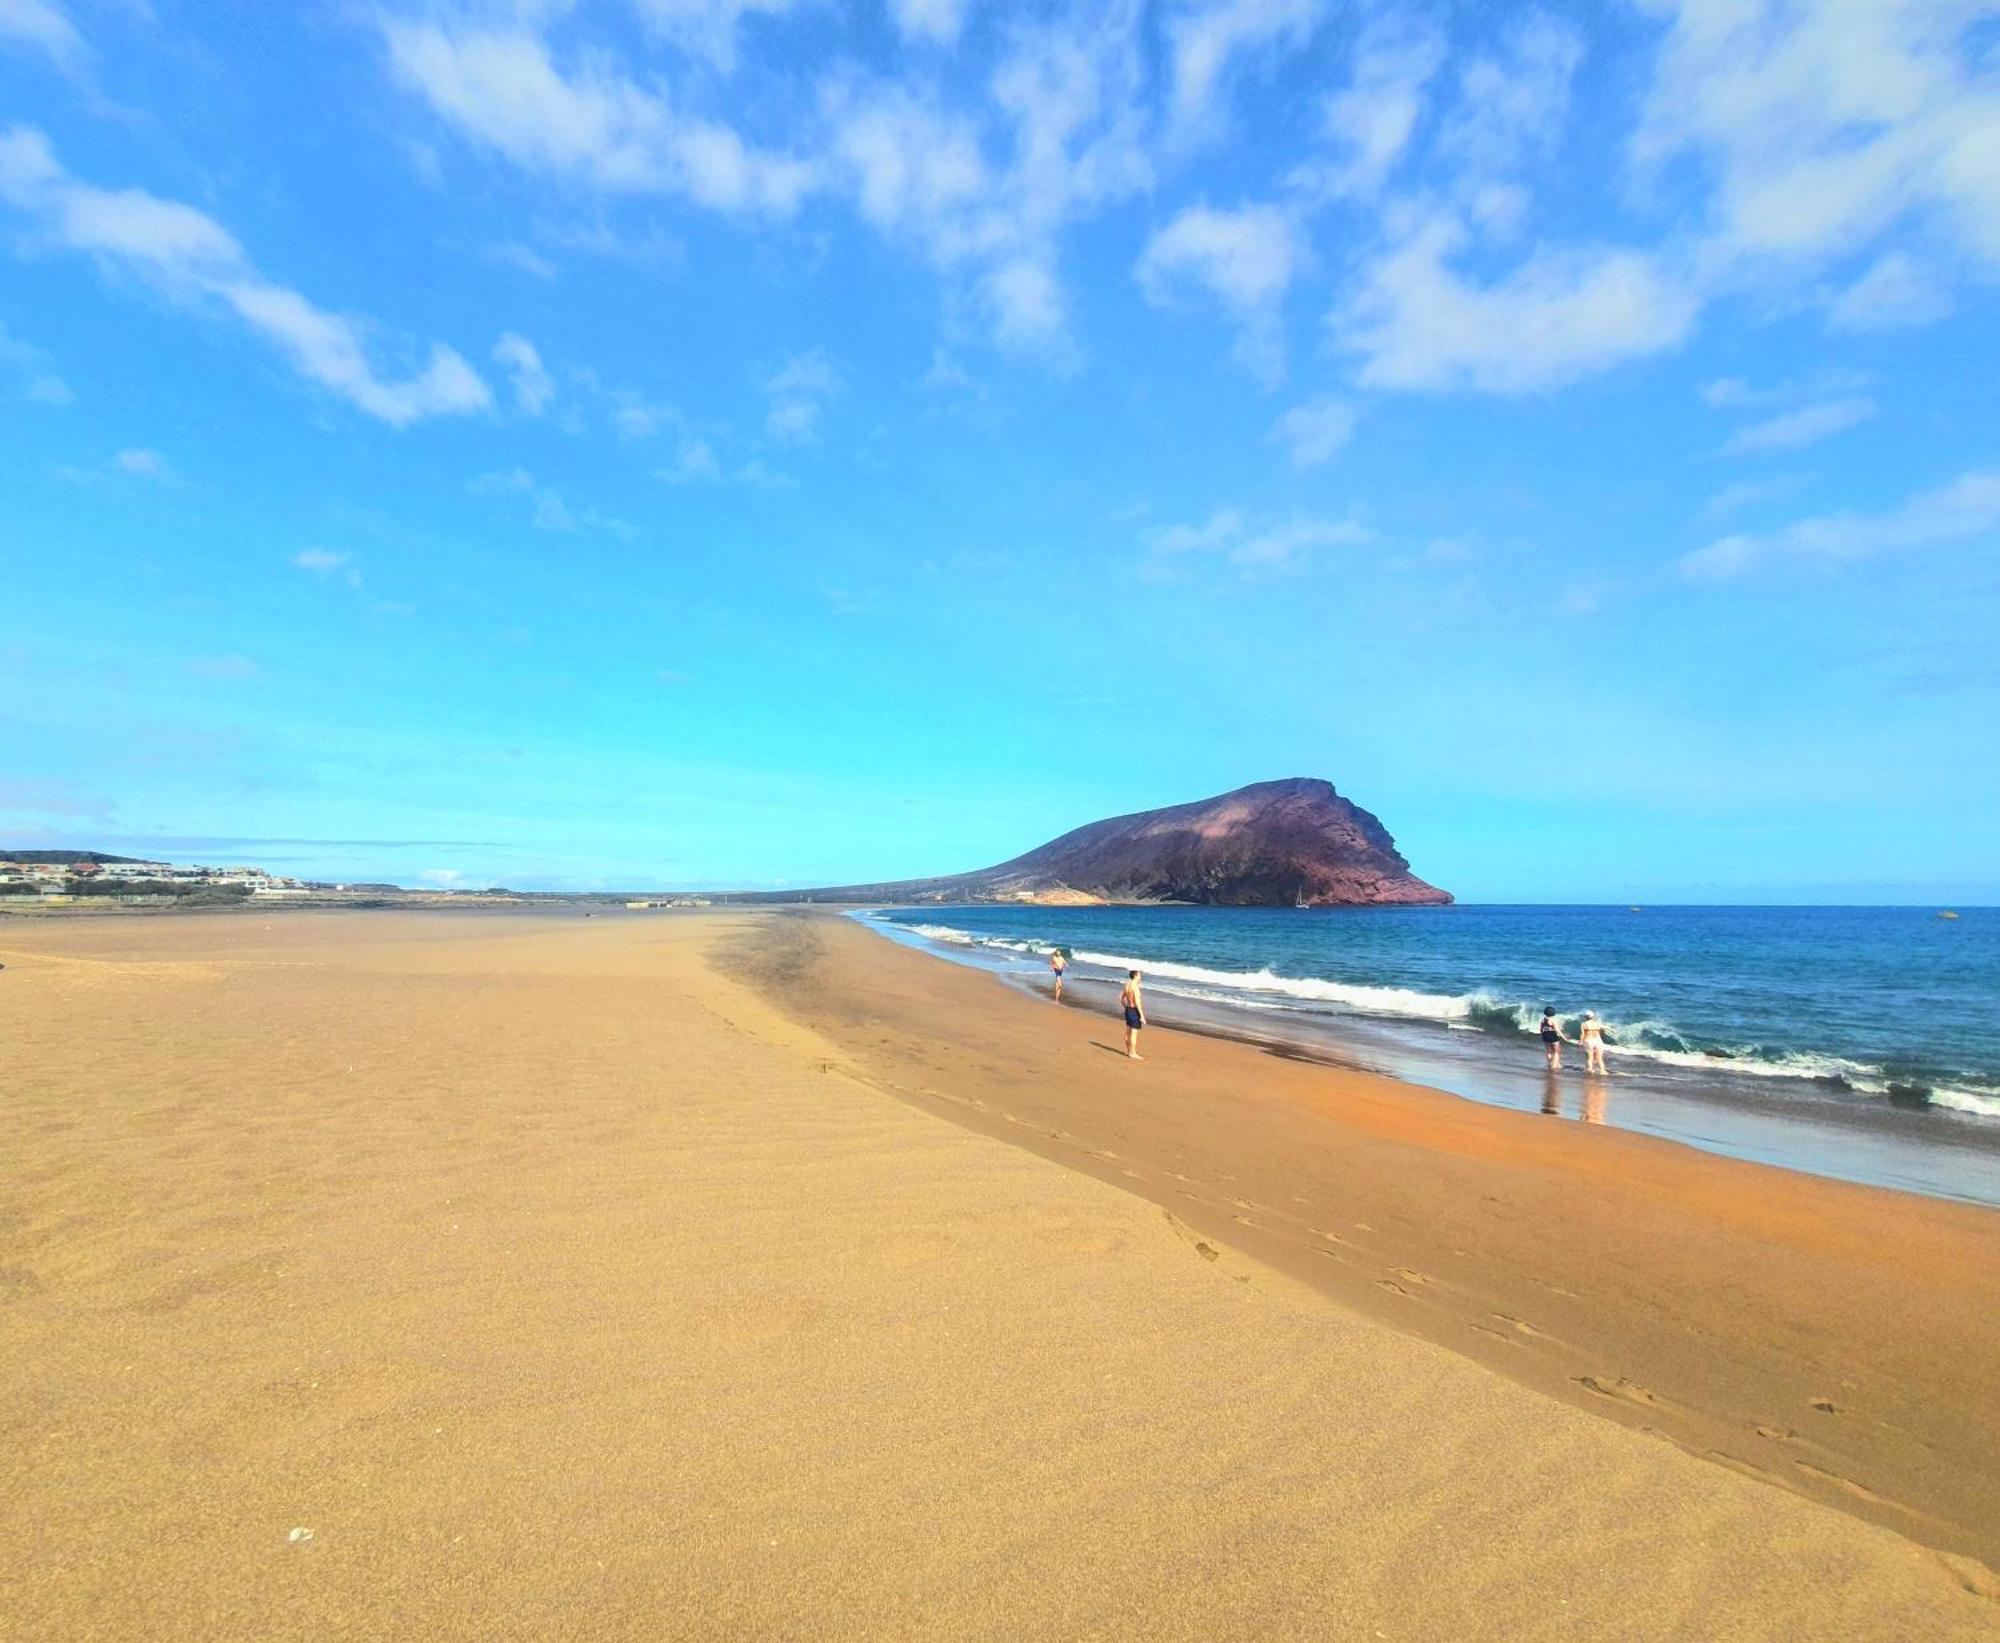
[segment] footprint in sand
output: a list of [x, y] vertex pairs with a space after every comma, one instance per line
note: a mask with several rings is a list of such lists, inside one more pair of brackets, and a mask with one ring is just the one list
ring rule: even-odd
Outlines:
[[1802, 1441], [1800, 1434], [1792, 1429], [1759, 1424], [1752, 1428], [1758, 1435], [1772, 1442], [1785, 1443], [1794, 1443]]
[[1398, 1267], [1391, 1269], [1396, 1276], [1408, 1283], [1420, 1286], [1428, 1285], [1431, 1281], [1426, 1275], [1412, 1269]]
[[1571, 1377], [1576, 1384], [1598, 1396], [1648, 1407], [1663, 1407], [1666, 1401], [1646, 1388], [1621, 1377], [1605, 1381], [1589, 1375]]
[[1833, 1399], [1823, 1396], [1814, 1396], [1809, 1401], [1811, 1407], [1818, 1411], [1829, 1414], [1838, 1414], [1842, 1412]]
[[1506, 1314], [1494, 1313], [1493, 1317], [1500, 1322], [1505, 1324], [1519, 1335], [1536, 1339], [1550, 1339], [1544, 1332], [1526, 1322]]
[[1400, 1295], [1410, 1296], [1410, 1291], [1391, 1279], [1384, 1278], [1376, 1281], [1378, 1286]]

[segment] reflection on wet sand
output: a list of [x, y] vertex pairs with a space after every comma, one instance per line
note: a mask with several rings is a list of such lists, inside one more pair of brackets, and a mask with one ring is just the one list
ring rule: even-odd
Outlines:
[[[1606, 1122], [1608, 1103], [1608, 1083], [1603, 1077], [1586, 1077], [1578, 1117], [1583, 1123], [1600, 1125]], [[1561, 1116], [1561, 1100], [1562, 1080], [1560, 1074], [1552, 1070], [1544, 1078], [1540, 1111], [1546, 1116]]]

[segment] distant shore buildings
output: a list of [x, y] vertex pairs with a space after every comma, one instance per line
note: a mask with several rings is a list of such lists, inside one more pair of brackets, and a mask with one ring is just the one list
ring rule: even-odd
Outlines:
[[0, 859], [0, 897], [30, 897], [59, 901], [104, 897], [120, 900], [162, 900], [196, 896], [206, 891], [239, 898], [305, 896], [321, 886], [247, 866], [210, 867], [145, 860], [102, 859], [94, 853], [80, 853], [76, 859], [44, 859], [57, 853], [36, 851], [30, 859]]

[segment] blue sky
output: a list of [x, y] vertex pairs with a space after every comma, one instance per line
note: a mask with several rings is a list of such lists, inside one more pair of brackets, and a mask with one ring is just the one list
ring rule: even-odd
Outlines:
[[1382, 816], [1420, 873], [1472, 900], [2000, 900], [2000, 556], [2000, 5], [1969, 0], [1664, 0], [1532, 6], [1233, 0], [1067, 7], [952, 0], [451, 0], [257, 7], [142, 0], [0, 0], [0, 683], [0, 843], [72, 843], [334, 876], [531, 887], [811, 884], [976, 867], [1087, 820], [1289, 774], [1323, 775]]

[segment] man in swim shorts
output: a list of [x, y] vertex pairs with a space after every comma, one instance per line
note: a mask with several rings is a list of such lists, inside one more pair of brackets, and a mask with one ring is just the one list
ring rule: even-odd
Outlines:
[[1132, 1060], [1144, 1059], [1137, 1050], [1139, 1034], [1146, 1024], [1141, 989], [1141, 972], [1135, 969], [1128, 972], [1128, 979], [1120, 995], [1120, 1004], [1124, 1015], [1126, 1054]]
[[1053, 978], [1054, 1000], [1059, 1003], [1062, 997], [1063, 985], [1067, 962], [1061, 948], [1052, 948], [1049, 957], [1049, 965]]

